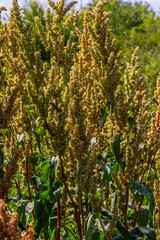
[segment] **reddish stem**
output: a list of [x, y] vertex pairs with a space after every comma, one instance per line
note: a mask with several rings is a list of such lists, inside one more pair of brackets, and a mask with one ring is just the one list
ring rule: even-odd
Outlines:
[[22, 197], [21, 191], [19, 186], [18, 185], [17, 181], [15, 180], [16, 187], [18, 191], [19, 197], [20, 200]]
[[82, 221], [83, 233], [83, 237], [84, 235], [84, 224], [85, 226], [84, 215], [83, 206], [82, 197], [81, 200], [81, 209]]
[[106, 200], [106, 208], [108, 211], [109, 207], [109, 186], [107, 187]]
[[[136, 212], [135, 219], [134, 220], [133, 227], [135, 227], [136, 222], [140, 207], [141, 207], [144, 197], [144, 194], [141, 199], [141, 201], [138, 206], [138, 208]], [[155, 152], [151, 162], [151, 165], [148, 173], [147, 182], [150, 181], [149, 180], [152, 167], [155, 157], [157, 152]], [[146, 185], [146, 187], [148, 187], [148, 183]]]
[[80, 214], [78, 210], [77, 211], [77, 206], [72, 197], [66, 182], [66, 178], [65, 176], [63, 163], [61, 158], [60, 158], [62, 173], [64, 184], [67, 192], [69, 196], [71, 201], [74, 208], [76, 218], [77, 222], [78, 229], [80, 238], [80, 240], [82, 240], [82, 232], [81, 227]]
[[[35, 176], [36, 176], [35, 167], [34, 157], [32, 145], [31, 146], [31, 155], [33, 167], [33, 171]], [[36, 185], [34, 188], [34, 191], [36, 195], [38, 189], [37, 184]]]
[[121, 167], [122, 173], [124, 178], [125, 178], [125, 174], [123, 169], [123, 165], [121, 157], [120, 156]]
[[128, 225], [128, 218], [127, 213], [129, 198], [129, 186], [127, 186], [126, 199], [125, 212], [126, 225], [126, 229], [129, 230]]
[[[30, 199], [31, 203], [32, 201], [32, 197], [29, 183], [29, 175], [28, 160], [28, 156], [26, 156], [26, 177], [28, 190]], [[23, 150], [24, 152], [25, 150], [25, 146], [24, 148], [23, 139], [21, 142]], [[34, 221], [35, 221], [34, 214], [34, 209], [32, 212]]]
[[[156, 125], [156, 130], [154, 134], [153, 138], [155, 138], [158, 131], [159, 126], [159, 122], [160, 114], [159, 112]], [[146, 162], [144, 163], [148, 163], [148, 157], [150, 153], [151, 147], [151, 145], [148, 149], [146, 158]], [[152, 159], [150, 168], [149, 173], [150, 176], [150, 173], [152, 166], [156, 153], [156, 151]], [[140, 184], [143, 180], [144, 176], [146, 172], [146, 169], [145, 169], [142, 176], [140, 180]], [[132, 204], [134, 204], [135, 198], [135, 196], [132, 201]], [[160, 145], [159, 143], [158, 147]]]
[[57, 204], [57, 227], [56, 240], [60, 240], [60, 233], [61, 221], [60, 206], [60, 193], [59, 196]]
[[[58, 101], [56, 97], [55, 103], [58, 108]], [[57, 116], [58, 112], [56, 109], [56, 114]]]
[[135, 217], [133, 224], [133, 229], [135, 227], [137, 218], [138, 216], [139, 210], [142, 204], [144, 197], [144, 195], [143, 195], [137, 209]]
[[31, 153], [32, 159], [33, 169], [34, 175], [36, 175], [35, 168], [35, 164], [34, 159], [33, 148], [31, 144]]

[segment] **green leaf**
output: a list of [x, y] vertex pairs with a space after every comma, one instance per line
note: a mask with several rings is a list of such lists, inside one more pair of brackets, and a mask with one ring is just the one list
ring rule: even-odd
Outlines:
[[97, 216], [98, 215], [94, 212], [90, 212], [86, 220], [85, 225], [85, 234], [86, 240], [91, 240], [92, 238], [92, 236], [95, 231], [96, 226], [95, 224]]
[[99, 230], [98, 230], [95, 232], [94, 233], [92, 236], [92, 240], [104, 240], [104, 232]]
[[7, 130], [8, 129], [2, 129], [2, 133], [5, 134]]
[[154, 155], [154, 150], [151, 149], [147, 158], [147, 165], [149, 168], [151, 160], [153, 155]]
[[100, 188], [104, 187], [105, 185], [108, 186], [109, 182], [110, 168], [106, 165], [108, 164], [104, 164], [99, 160], [95, 161], [98, 163], [100, 167], [103, 171], [104, 173], [102, 182], [100, 186]]
[[63, 111], [57, 107], [54, 103], [50, 103], [57, 112], [61, 113]]
[[[35, 223], [34, 227], [37, 234], [36, 237], [38, 238], [39, 235], [42, 230], [42, 229], [47, 233], [49, 225], [49, 223], [53, 208], [58, 199], [60, 192], [60, 183], [61, 182], [57, 181], [53, 183], [52, 189], [46, 189], [46, 187], [45, 186], [41, 186], [40, 189], [41, 190], [37, 192], [37, 194], [35, 202]], [[57, 226], [52, 226], [52, 230], [55, 227]]]
[[101, 113], [100, 114], [100, 127], [99, 125], [98, 129], [102, 127], [104, 124], [105, 123], [108, 111], [107, 107], [106, 110], [104, 106], [101, 106], [100, 109]]
[[41, 199], [43, 199], [50, 200], [49, 189], [47, 190], [43, 190], [43, 191], [40, 195]]
[[116, 161], [115, 163], [111, 168], [111, 172], [115, 172], [117, 175], [118, 170], [119, 172], [121, 168], [119, 163]]
[[133, 194], [134, 194], [135, 196], [136, 192], [142, 193], [141, 194], [150, 198], [150, 214], [153, 215], [153, 211], [155, 207], [155, 201], [154, 196], [149, 190], [147, 187], [136, 181], [132, 180], [130, 186], [130, 188]]
[[11, 121], [8, 123], [8, 127], [12, 125], [14, 122], [15, 124], [15, 121]]
[[[150, 217], [149, 216], [149, 209], [146, 207], [141, 207], [139, 210], [138, 216], [137, 219], [137, 223], [139, 227], [147, 227], [147, 226], [149, 222]], [[136, 212], [137, 206], [135, 205], [129, 205], [128, 207], [135, 210]]]
[[34, 176], [30, 179], [32, 184], [34, 184], [34, 185], [39, 187], [41, 184], [41, 182], [40, 177], [36, 176]]
[[35, 121], [33, 125], [32, 132], [35, 131], [36, 126], [40, 118], [39, 116], [36, 121]]
[[102, 216], [109, 218], [107, 219], [112, 219], [113, 215], [111, 212], [102, 207], [102, 208], [101, 212]]
[[115, 135], [113, 143], [113, 149], [116, 161], [119, 163], [120, 163], [120, 133], [119, 133]]
[[[71, 227], [68, 226], [70, 225], [63, 225], [62, 227], [64, 228], [70, 237], [73, 237], [69, 239], [78, 240], [78, 238], [77, 238], [75, 233], [74, 232]], [[70, 233], [72, 234], [69, 234]]]
[[59, 156], [55, 157], [56, 156], [51, 156], [49, 162], [49, 176], [50, 184], [50, 188], [52, 188], [53, 183], [55, 179], [56, 174], [60, 160], [60, 157]]
[[[149, 240], [156, 240], [156, 234], [155, 230], [150, 228], [144, 227], [136, 227], [132, 229], [129, 232], [132, 240], [138, 240], [142, 238], [147, 237], [148, 239]], [[113, 238], [113, 240], [126, 240], [126, 238], [121, 234]]]
[[158, 106], [159, 104], [157, 101], [155, 97], [153, 97], [152, 99]]
[[32, 131], [33, 134], [36, 138], [39, 150], [39, 151], [41, 155], [41, 150], [40, 141], [40, 137], [38, 133], [34, 130], [35, 131]]
[[40, 180], [43, 182], [46, 182], [48, 180], [49, 170], [49, 160], [47, 160], [46, 164], [42, 167]]
[[117, 201], [117, 194], [115, 190], [111, 195], [111, 211], [112, 213], [116, 205]]
[[28, 222], [29, 218], [30, 215], [34, 208], [34, 202], [29, 202], [31, 203], [27, 203], [25, 210], [26, 224]]
[[43, 138], [46, 134], [46, 132], [41, 126], [40, 131], [40, 135], [43, 142]]
[[120, 221], [118, 221], [117, 226], [117, 228], [124, 238], [126, 240], [133, 240], [128, 230], [124, 227]]
[[17, 210], [16, 210], [18, 214], [19, 220], [24, 226], [25, 226], [27, 222], [26, 221], [26, 217], [25, 212], [26, 206], [28, 202], [27, 200], [19, 200], [17, 203]]
[[150, 193], [147, 189], [147, 187], [146, 187], [137, 181], [132, 180], [130, 186], [130, 188], [134, 195], [136, 192], [137, 191], [143, 195], [149, 197], [150, 197]]

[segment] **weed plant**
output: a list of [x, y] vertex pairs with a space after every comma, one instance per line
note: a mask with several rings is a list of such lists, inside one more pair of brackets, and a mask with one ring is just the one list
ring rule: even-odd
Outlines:
[[[17, 0], [13, 0], [13, 5], [8, 23], [1, 24], [0, 31], [0, 200], [0, 239], [46, 239], [109, 240], [160, 239], [160, 183], [159, 142], [160, 130], [159, 126], [160, 108], [160, 76], [157, 80], [157, 86], [154, 97], [146, 87], [146, 79], [141, 73], [143, 69], [137, 57], [138, 47], [134, 52], [130, 61], [125, 68], [121, 66], [122, 52], [116, 53], [115, 48], [116, 40], [111, 38], [111, 31], [108, 27], [110, 12], [103, 11], [107, 1], [100, 0], [96, 6], [87, 8], [84, 13], [82, 30], [79, 26], [79, 18], [77, 10], [67, 18], [65, 16], [76, 2], [71, 2], [66, 6], [64, 0], [55, 3], [49, 0], [50, 7], [46, 11], [46, 33], [39, 18], [34, 18], [43, 45], [51, 57], [49, 62], [42, 60], [40, 52], [36, 50], [36, 42], [32, 35], [32, 24], [22, 22], [21, 11]], [[74, 31], [70, 32], [69, 41], [65, 39], [67, 29], [70, 24], [74, 24]]]

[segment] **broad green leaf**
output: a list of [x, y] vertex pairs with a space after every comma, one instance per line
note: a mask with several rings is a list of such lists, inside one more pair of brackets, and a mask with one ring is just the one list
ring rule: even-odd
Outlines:
[[[146, 207], [141, 207], [139, 210], [138, 216], [137, 219], [137, 223], [139, 227], [147, 227], [147, 226], [149, 222], [149, 218], [150, 220], [149, 215], [149, 209]], [[135, 205], [129, 205], [128, 207], [135, 210], [136, 212], [137, 206]]]
[[43, 138], [46, 134], [46, 132], [41, 126], [40, 131], [40, 135], [43, 142]]
[[44, 199], [49, 200], [50, 199], [49, 190], [50, 189], [46, 190], [43, 190], [40, 194], [41, 199]]
[[102, 207], [102, 208], [101, 212], [102, 216], [109, 218], [107, 219], [112, 219], [113, 215], [111, 212]]
[[41, 184], [41, 182], [40, 177], [36, 176], [34, 176], [31, 178], [31, 182], [35, 185], [39, 187]]
[[155, 203], [154, 196], [149, 190], [147, 187], [136, 181], [132, 180], [131, 185], [130, 183], [130, 188], [133, 193], [133, 194], [137, 194], [135, 193], [138, 192], [145, 196], [149, 197], [150, 199], [150, 211], [152, 215], [154, 214], [152, 214], [155, 207]]
[[37, 234], [37, 238], [42, 230], [43, 229], [47, 234], [50, 219], [54, 206], [58, 199], [60, 192], [60, 184], [57, 180], [53, 185], [52, 187], [52, 191], [48, 189], [49, 190], [43, 190], [43, 186], [41, 192], [42, 193], [37, 192], [37, 194], [35, 202], [35, 223], [34, 227]]
[[97, 162], [102, 170], [103, 170], [104, 174], [103, 173], [103, 178], [101, 183], [100, 188], [104, 187], [105, 185], [108, 186], [109, 182], [110, 168], [106, 165], [108, 164], [104, 164], [99, 160], [97, 160]]
[[36, 126], [40, 118], [39, 116], [35, 122], [34, 122], [33, 126], [32, 131], [35, 131]]
[[119, 163], [116, 161], [115, 163], [111, 168], [111, 172], [115, 172], [117, 174], [118, 171], [120, 171], [121, 167]]
[[26, 206], [28, 202], [27, 200], [19, 200], [17, 203], [17, 210], [16, 210], [18, 214], [19, 220], [24, 226], [25, 226], [27, 222], [26, 221], [26, 217], [25, 212]]
[[76, 235], [73, 230], [69, 225], [63, 225], [62, 227], [65, 229], [68, 234], [70, 238], [70, 239], [77, 240], [79, 239], [76, 237]]
[[34, 208], [34, 202], [29, 202], [31, 203], [27, 203], [25, 210], [26, 224], [28, 222], [29, 218], [30, 215]]
[[4, 135], [7, 131], [7, 129], [3, 129], [1, 130]]
[[103, 154], [98, 154], [98, 160], [105, 160], [109, 158], [113, 158], [114, 156], [112, 152], [107, 152]]
[[104, 232], [99, 230], [97, 230], [97, 232], [96, 230], [92, 236], [92, 240], [104, 240]]
[[33, 132], [32, 130], [32, 133], [36, 138], [39, 150], [39, 151], [41, 155], [41, 150], [40, 141], [40, 137], [38, 133], [34, 130]]
[[55, 179], [56, 174], [60, 160], [60, 157], [59, 156], [55, 157], [56, 156], [51, 156], [49, 162], [49, 176], [50, 184], [50, 188], [52, 188], [53, 183]]
[[[132, 229], [129, 232], [132, 240], [138, 240], [147, 237], [148, 239], [149, 240], [156, 240], [156, 234], [155, 230], [150, 228], [144, 227], [136, 227]], [[113, 240], [126, 240], [126, 238], [121, 234], [113, 238]]]
[[116, 161], [119, 163], [120, 163], [120, 133], [119, 133], [115, 135], [113, 143], [113, 149]]
[[86, 240], [91, 240], [92, 238], [92, 236], [95, 231], [96, 226], [95, 225], [96, 220], [97, 216], [98, 215], [94, 212], [90, 212], [86, 220], [85, 225], [85, 234]]
[[117, 194], [115, 190], [111, 195], [111, 211], [112, 213], [116, 205], [117, 201]]
[[42, 182], [46, 182], [48, 180], [49, 170], [49, 161], [47, 158], [46, 164], [42, 167], [41, 171], [41, 175], [40, 179]]
[[133, 240], [129, 232], [123, 225], [120, 221], [118, 221], [117, 226], [117, 228], [124, 238], [126, 240]]

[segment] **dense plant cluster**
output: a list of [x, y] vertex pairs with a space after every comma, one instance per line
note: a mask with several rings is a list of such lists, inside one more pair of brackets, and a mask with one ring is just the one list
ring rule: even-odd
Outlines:
[[[35, 19], [37, 30], [46, 53], [49, 58], [42, 58], [41, 53], [37, 50], [36, 41], [33, 35], [32, 23], [23, 21], [17, 0], [13, 0], [13, 5], [8, 23], [1, 24], [0, 33], [0, 176], [0, 216], [1, 238], [8, 239], [19, 239], [35, 239], [106, 239], [125, 240], [142, 239], [159, 239], [160, 215], [160, 189], [159, 138], [160, 130], [159, 126], [160, 108], [160, 76], [157, 80], [157, 85], [154, 96], [146, 86], [146, 79], [142, 72], [143, 70], [137, 56], [138, 46], [133, 53], [131, 60], [125, 66], [121, 66], [122, 52], [115, 49], [116, 40], [111, 37], [112, 30], [108, 28], [110, 13], [103, 10], [108, 2], [100, 0], [95, 7], [90, 7], [85, 10], [83, 18], [83, 28], [80, 27], [79, 16], [77, 11], [65, 18], [66, 13], [74, 6], [75, 1], [65, 5], [65, 1], [61, 0], [56, 3], [49, 0], [50, 8], [46, 9], [45, 28], [38, 15]], [[11, 218], [6, 210], [4, 200], [8, 205], [10, 212], [14, 211]], [[74, 31], [67, 32], [71, 23]]]

